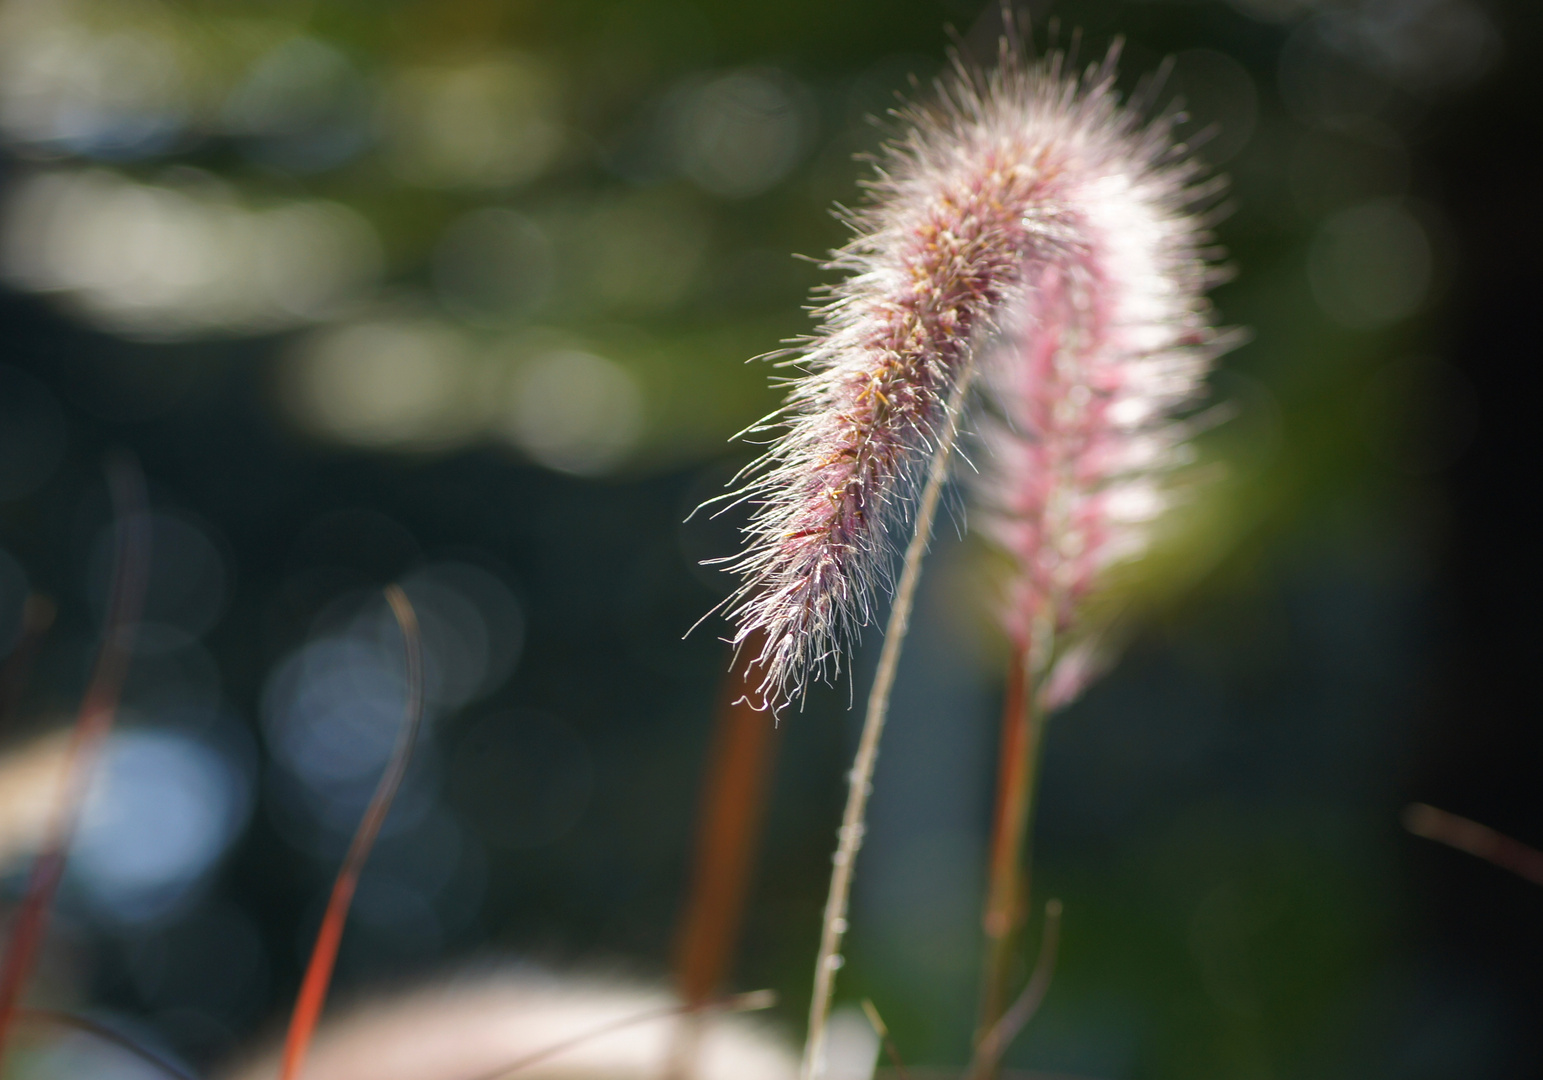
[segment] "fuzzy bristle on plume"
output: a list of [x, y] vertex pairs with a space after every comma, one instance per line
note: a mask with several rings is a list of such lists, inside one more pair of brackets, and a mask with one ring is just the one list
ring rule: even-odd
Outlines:
[[[854, 236], [826, 265], [846, 277], [828, 290], [817, 331], [782, 358], [796, 369], [784, 407], [751, 430], [778, 433], [737, 494], [754, 506], [744, 552], [730, 563], [744, 580], [729, 605], [737, 646], [759, 639], [763, 704], [775, 708], [801, 695], [809, 679], [828, 674], [847, 638], [869, 620], [875, 595], [888, 585], [918, 477], [944, 429], [945, 404], [961, 380], [978, 368], [989, 408], [985, 498], [990, 535], [1022, 566], [1007, 606], [1009, 633], [1038, 616], [1043, 597], [1070, 595], [1130, 537], [1111, 524], [1150, 491], [1136, 475], [1173, 457], [1155, 421], [1193, 393], [1215, 348], [1203, 296], [1209, 273], [1201, 224], [1193, 214], [1200, 168], [1174, 140], [1172, 114], [1148, 120], [1145, 107], [1122, 104], [1114, 87], [1115, 52], [1080, 76], [1066, 71], [1059, 52], [1031, 64], [1006, 45], [996, 68], [983, 74], [961, 63], [938, 87], [938, 103], [901, 112], [902, 135], [884, 150], [865, 207], [848, 215]], [[1042, 558], [1047, 536], [1056, 545], [1057, 559]]]

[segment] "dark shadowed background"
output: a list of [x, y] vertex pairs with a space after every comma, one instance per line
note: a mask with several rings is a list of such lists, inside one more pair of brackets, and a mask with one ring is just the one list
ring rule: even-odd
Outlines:
[[[58, 613], [23, 682], [9, 665], [0, 726], [0, 867], [7, 904], [19, 893], [36, 826], [27, 763], [79, 701], [100, 627], [112, 539], [103, 457], [123, 447], [143, 464], [155, 518], [149, 604], [114, 747], [73, 861], [34, 996], [109, 1016], [203, 1068], [272, 1031], [292, 1000], [329, 881], [395, 735], [402, 681], [378, 589], [401, 581], [425, 623], [431, 728], [364, 880], [339, 963], [338, 995], [355, 997], [479, 961], [667, 979], [713, 705], [729, 660], [720, 620], [685, 633], [730, 587], [705, 560], [734, 550], [733, 519], [684, 518], [751, 457], [731, 436], [775, 405], [768, 365], [744, 363], [808, 327], [801, 305], [827, 274], [811, 261], [844, 238], [830, 205], [851, 202], [896, 91], [925, 95], [952, 42], [989, 59], [1002, 19], [975, 0], [658, 2], [0, 0], [0, 652], [17, 653], [27, 595], [47, 596]], [[1524, 509], [1536, 498], [1540, 211], [1531, 155], [1543, 139], [1539, 13], [1525, 0], [1071, 0], [1033, 8], [1038, 44], [1074, 39], [1084, 62], [1124, 35], [1123, 86], [1175, 58], [1164, 101], [1182, 94], [1203, 156], [1232, 178], [1231, 211], [1216, 227], [1238, 276], [1215, 292], [1222, 322], [1251, 332], [1212, 380], [1236, 414], [1201, 440], [1214, 480], [1178, 511], [1191, 525], [1138, 604], [1145, 614], [1120, 664], [1048, 730], [1034, 891], [1066, 903], [1060, 966], [1045, 1006], [1008, 1061], [1084, 1077], [1528, 1077], [1543, 1063], [1543, 889], [1402, 832], [1400, 809], [1423, 800], [1543, 846], [1538, 549]], [[879, 772], [839, 1000], [874, 999], [908, 1060], [946, 1066], [966, 1058], [978, 984], [980, 903], [1002, 649], [984, 616], [975, 543], [946, 527], [931, 562]], [[798, 1037], [854, 721], [845, 680], [783, 718], [772, 801], [733, 989], [777, 988], [777, 1021]], [[877, 635], [868, 634], [855, 667], [861, 696]], [[24, 1075], [63, 1076], [44, 1054]]]

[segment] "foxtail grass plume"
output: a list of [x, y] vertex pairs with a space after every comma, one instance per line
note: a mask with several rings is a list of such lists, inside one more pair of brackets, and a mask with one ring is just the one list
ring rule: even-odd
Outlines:
[[1029, 63], [1005, 43], [997, 67], [983, 74], [957, 62], [933, 105], [900, 111], [901, 135], [881, 153], [865, 207], [845, 215], [855, 235], [825, 265], [846, 275], [818, 310], [820, 327], [781, 359], [797, 370], [784, 407], [750, 431], [777, 434], [738, 494], [754, 506], [745, 551], [730, 564], [744, 579], [728, 607], [738, 646], [760, 634], [761, 704], [777, 709], [840, 664], [840, 646], [869, 619], [876, 593], [889, 583], [917, 480], [945, 429], [945, 402], [979, 367], [990, 408], [987, 480], [979, 490], [989, 509], [990, 533], [1020, 564], [1008, 617], [1010, 633], [1066, 606], [1131, 538], [1123, 524], [1154, 491], [1132, 477], [1173, 457], [1156, 419], [1194, 390], [1214, 347], [1202, 293], [1209, 276], [1202, 225], [1190, 208], [1208, 191], [1195, 183], [1200, 168], [1173, 138], [1173, 114], [1149, 120], [1146, 104], [1122, 104], [1113, 83], [1117, 49], [1082, 75], [1068, 72], [1062, 53]]

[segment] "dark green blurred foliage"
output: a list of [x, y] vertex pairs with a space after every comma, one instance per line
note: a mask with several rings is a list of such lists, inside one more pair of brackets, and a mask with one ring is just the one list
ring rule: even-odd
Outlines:
[[[193, 732], [252, 793], [238, 825], [184, 894], [131, 918], [79, 881], [66, 906], [78, 976], [58, 993], [133, 1017], [182, 1054], [212, 1062], [271, 1022], [288, 1003], [356, 802], [355, 782], [286, 765], [275, 672], [305, 643], [367, 625], [370, 590], [415, 572], [428, 591], [473, 566], [512, 599], [475, 617], [513, 667], [445, 700], [399, 816], [367, 874], [339, 968], [345, 995], [490, 954], [663, 977], [684, 875], [698, 773], [725, 653], [718, 621], [681, 636], [728, 588], [702, 560], [732, 551], [734, 519], [685, 518], [751, 455], [728, 437], [776, 405], [768, 365], [744, 363], [803, 331], [818, 257], [845, 238], [830, 206], [854, 201], [896, 92], [924, 98], [951, 45], [989, 60], [1002, 22], [972, 2], [598, 3], [28, 4], [0, 3], [5, 353], [0, 356], [0, 584], [11, 619], [10, 564], [62, 611], [9, 737], [50, 723], [79, 694], [94, 629], [92, 550], [107, 515], [97, 468], [104, 447], [128, 445], [143, 459], [156, 510], [193, 525], [219, 563], [224, 598], [213, 618], [144, 657], [127, 696], [131, 730]], [[1203, 434], [1195, 494], [1136, 604], [1142, 615], [1123, 662], [1049, 728], [1033, 890], [1067, 904], [1060, 966], [1045, 1008], [1007, 1059], [1015, 1065], [1095, 1077], [1522, 1076], [1538, 1045], [1524, 1018], [1527, 988], [1435, 942], [1409, 889], [1397, 822], [1449, 644], [1436, 573], [1451, 524], [1447, 480], [1480, 430], [1479, 397], [1448, 330], [1469, 273], [1445, 150], [1528, 54], [1524, 7], [1455, 0], [1088, 2], [1033, 6], [1034, 34], [1096, 60], [1120, 34], [1128, 88], [1172, 55], [1192, 134], [1232, 184], [1215, 232], [1238, 276], [1214, 291], [1222, 320], [1251, 334], [1213, 379], [1232, 416]], [[956, 1065], [967, 1055], [979, 975], [978, 919], [1001, 650], [984, 614], [978, 550], [946, 529], [931, 564], [879, 774], [841, 999], [872, 996], [912, 1061]], [[736, 988], [776, 986], [788, 1030], [799, 1031], [853, 720], [845, 681], [790, 713]], [[858, 697], [872, 661], [870, 636], [855, 666]]]

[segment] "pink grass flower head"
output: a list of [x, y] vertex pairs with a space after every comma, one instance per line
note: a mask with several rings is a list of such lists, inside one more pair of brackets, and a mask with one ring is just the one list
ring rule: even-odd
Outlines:
[[[1155, 415], [1192, 392], [1204, 370], [1203, 236], [1187, 209], [1201, 192], [1191, 185], [1197, 169], [1174, 144], [1171, 117], [1147, 122], [1144, 109], [1121, 105], [1112, 83], [1116, 50], [1083, 77], [1064, 72], [1061, 53], [1028, 64], [1007, 44], [989, 75], [957, 63], [934, 105], [901, 111], [902, 135], [881, 154], [865, 207], [846, 216], [855, 236], [825, 264], [845, 275], [818, 310], [819, 328], [783, 358], [796, 369], [784, 407], [750, 431], [778, 433], [738, 494], [754, 506], [745, 551], [731, 563], [744, 582], [729, 604], [736, 646], [758, 641], [763, 672], [762, 703], [776, 709], [840, 662], [839, 646], [870, 618], [874, 595], [889, 583], [916, 482], [945, 427], [945, 402], [979, 366], [996, 407], [986, 496], [993, 537], [1023, 564], [1012, 623], [1036, 619], [1041, 595], [1061, 597], [1065, 588], [1039, 589], [1047, 571], [1042, 538], [1072, 522], [1075, 565], [1090, 572], [1108, 560], [1121, 535], [1107, 524], [1144, 489], [1108, 483], [1129, 472]], [[1071, 488], [1042, 471], [1049, 465], [1077, 473]]]
[[1009, 75], [1018, 90], [1000, 99], [1002, 126], [1034, 134], [1047, 168], [1036, 208], [1045, 242], [1026, 259], [1014, 305], [980, 363], [988, 414], [980, 429], [980, 473], [974, 486], [986, 536], [1008, 555], [1010, 567], [999, 613], [1009, 639], [1043, 680], [1042, 703], [1054, 709], [1078, 695], [1099, 667], [1097, 627], [1086, 625], [1086, 600], [1107, 580], [1109, 568], [1142, 554], [1153, 522], [1173, 500], [1166, 477], [1187, 458], [1189, 426], [1173, 413], [1199, 395], [1212, 360], [1237, 339], [1214, 328], [1205, 289], [1221, 277], [1204, 223], [1192, 208], [1218, 186], [1193, 183], [1202, 168], [1173, 137], [1174, 112], [1149, 122], [1112, 95], [1113, 54], [1081, 89], [1047, 71]]

